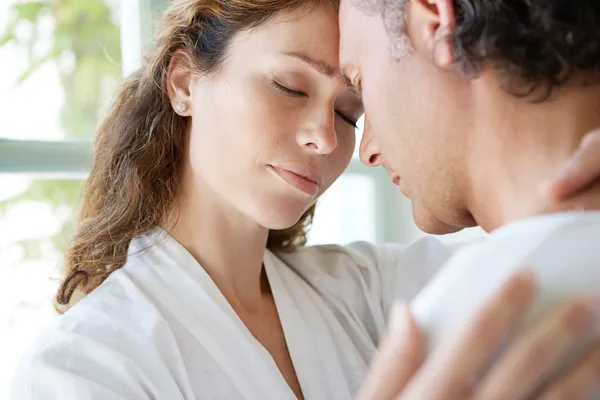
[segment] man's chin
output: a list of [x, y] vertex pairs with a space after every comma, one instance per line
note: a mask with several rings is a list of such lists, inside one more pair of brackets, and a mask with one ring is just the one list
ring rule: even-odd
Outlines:
[[415, 222], [419, 229], [428, 234], [438, 235], [442, 235], [454, 233], [458, 232], [464, 229], [464, 227], [448, 224], [444, 222], [440, 219], [434, 216], [432, 213], [420, 210], [413, 205], [413, 218]]

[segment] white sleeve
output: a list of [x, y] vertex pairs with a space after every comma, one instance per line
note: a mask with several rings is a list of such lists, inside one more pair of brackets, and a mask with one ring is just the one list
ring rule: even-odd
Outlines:
[[21, 362], [12, 380], [10, 400], [103, 400], [107, 399], [124, 400], [153, 399], [151, 384], [135, 361], [123, 354], [92, 339], [73, 332], [51, 330]]
[[449, 259], [458, 246], [449, 247], [434, 237], [426, 237], [408, 245], [402, 244], [393, 244], [375, 245], [364, 242], [353, 243], [349, 247], [359, 252], [369, 260], [369, 264], [373, 265], [381, 283], [381, 299], [383, 315], [387, 321], [391, 307], [398, 300], [411, 301]]

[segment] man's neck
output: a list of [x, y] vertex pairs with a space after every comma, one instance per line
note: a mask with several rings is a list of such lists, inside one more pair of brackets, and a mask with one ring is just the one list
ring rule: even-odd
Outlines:
[[541, 184], [554, 176], [569, 159], [585, 134], [600, 125], [600, 87], [573, 86], [554, 92], [551, 98], [541, 103], [534, 103], [506, 94], [499, 87], [497, 91], [479, 91], [480, 115], [473, 138], [474, 147], [469, 164], [472, 186], [470, 195], [469, 208], [478, 224], [488, 231], [518, 219], [543, 213], [576, 209], [600, 209], [600, 189], [593, 187], [560, 204], [549, 204], [539, 190]]

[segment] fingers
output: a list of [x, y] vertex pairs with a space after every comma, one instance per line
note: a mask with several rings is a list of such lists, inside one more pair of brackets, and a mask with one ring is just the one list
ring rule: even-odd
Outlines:
[[565, 304], [549, 315], [538, 325], [528, 331], [521, 337], [516, 339], [514, 343], [494, 365], [481, 385], [475, 398], [490, 399], [525, 399], [530, 397], [540, 386], [553, 370], [558, 362], [566, 356], [585, 335], [594, 323], [598, 304], [596, 299], [579, 299]]
[[583, 189], [594, 182], [600, 181], [600, 128], [587, 134], [582, 141], [581, 146], [554, 180], [543, 185], [544, 194], [554, 201], [562, 200], [570, 196]]
[[422, 336], [405, 303], [394, 307], [388, 331], [380, 346], [371, 366], [370, 371], [358, 398], [365, 400], [392, 400], [404, 387], [421, 365], [424, 355], [424, 345]]
[[550, 386], [540, 397], [541, 400], [561, 400], [563, 399], [576, 400], [592, 399], [600, 397], [600, 340], [597, 340], [594, 345], [588, 352], [586, 356], [580, 364], [576, 366], [572, 372]]
[[448, 399], [469, 398], [470, 386], [479, 373], [487, 366], [492, 354], [525, 310], [532, 299], [535, 291], [535, 284], [533, 275], [527, 271], [521, 271], [509, 279], [484, 306], [467, 327], [463, 334], [459, 335], [451, 342], [445, 343], [441, 349], [430, 356], [423, 368], [409, 386], [403, 398], [418, 399], [429, 398]]

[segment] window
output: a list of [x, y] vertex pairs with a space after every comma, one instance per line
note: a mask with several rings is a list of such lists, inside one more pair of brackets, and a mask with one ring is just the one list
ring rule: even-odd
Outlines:
[[0, 80], [0, 109], [2, 113], [3, 128], [0, 132], [1, 137], [20, 140], [57, 140], [74, 139], [85, 140], [92, 137], [97, 118], [120, 81], [120, 32], [118, 22], [118, 3], [114, 0], [65, 1], [58, 3], [37, 1], [19, 2], [12, 1], [1, 6], [0, 26], [4, 27], [0, 41], [0, 59], [4, 60]]
[[121, 81], [120, 0], [67, 0], [58, 2], [9, 0], [0, 4], [0, 144], [0, 271], [3, 277], [0, 284], [0, 331], [3, 339], [0, 343], [0, 398], [8, 398], [8, 389], [14, 367], [32, 341], [55, 316], [51, 303], [56, 288], [66, 244], [73, 233], [83, 180], [90, 165], [92, 151], [91, 142], [98, 120]]

